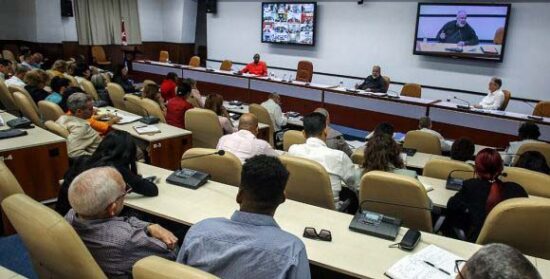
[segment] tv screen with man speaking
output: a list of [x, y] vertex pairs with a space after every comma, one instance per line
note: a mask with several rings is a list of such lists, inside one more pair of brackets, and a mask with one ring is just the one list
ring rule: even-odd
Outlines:
[[419, 3], [418, 8], [414, 47], [414, 54], [441, 56], [497, 61], [502, 62], [505, 44], [507, 27], [510, 14], [511, 4], [464, 4], [442, 3]]
[[313, 46], [315, 41], [315, 27], [316, 3], [312, 2], [264, 2], [262, 5], [262, 42], [267, 43], [296, 44]]

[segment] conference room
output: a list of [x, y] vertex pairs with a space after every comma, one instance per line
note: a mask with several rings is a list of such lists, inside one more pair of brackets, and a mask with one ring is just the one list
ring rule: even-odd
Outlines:
[[550, 25], [550, 3], [535, 1], [478, 2], [458, 1], [346, 1], [154, 0], [23, 0], [0, 2], [0, 200], [1, 207], [0, 278], [545, 278], [550, 276], [550, 99], [545, 89], [545, 68], [550, 64], [544, 53], [550, 46], [550, 40], [541, 33]]

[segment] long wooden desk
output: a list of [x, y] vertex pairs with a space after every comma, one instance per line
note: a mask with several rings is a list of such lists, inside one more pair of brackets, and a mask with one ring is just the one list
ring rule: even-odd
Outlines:
[[[385, 278], [383, 274], [394, 263], [411, 252], [387, 247], [394, 242], [350, 231], [348, 227], [353, 216], [313, 206], [287, 199], [277, 210], [275, 218], [281, 228], [299, 237], [305, 244], [310, 263], [325, 268], [341, 273], [361, 278]], [[155, 175], [160, 179], [159, 186], [159, 195], [155, 197], [145, 197], [134, 194], [129, 195], [125, 200], [125, 205], [161, 217], [187, 225], [192, 225], [207, 218], [218, 217], [228, 217], [239, 208], [235, 200], [238, 189], [232, 186], [210, 181], [197, 190], [193, 190], [168, 184], [164, 181], [171, 171], [140, 163], [137, 168], [143, 176]], [[481, 246], [428, 233], [422, 233], [422, 237], [420, 242], [413, 252], [417, 251], [431, 244], [439, 246], [465, 258], [469, 258]], [[301, 237], [305, 226], [331, 230], [333, 238], [332, 242], [317, 241]], [[528, 257], [541, 271], [548, 271], [548, 262], [534, 257]], [[396, 241], [400, 240], [407, 229], [402, 227]]]
[[283, 82], [279, 79], [271, 79], [261, 78], [248, 75], [235, 75], [231, 72], [223, 71], [208, 71], [203, 68], [191, 68], [181, 65], [153, 62], [133, 61], [134, 74], [146, 78], [151, 78], [160, 81], [167, 71], [174, 71], [180, 76], [190, 77], [198, 80], [200, 90], [204, 93], [218, 93], [223, 95], [226, 100], [236, 99], [248, 103], [259, 103], [267, 99], [268, 93], [277, 92], [282, 96], [282, 107], [284, 111], [296, 111], [302, 114], [308, 113], [319, 107], [325, 107], [330, 111], [332, 123], [363, 130], [372, 130], [381, 122], [390, 122], [395, 126], [396, 130], [405, 131], [416, 129], [418, 125], [418, 117], [426, 115], [430, 116], [434, 123], [434, 128], [448, 138], [458, 138], [464, 136], [472, 138], [476, 143], [490, 146], [505, 147], [510, 141], [517, 140], [517, 129], [520, 124], [528, 120], [536, 122], [541, 129], [541, 140], [550, 141], [550, 117], [542, 120], [530, 120], [523, 114], [508, 112], [501, 114], [470, 110], [461, 110], [456, 108], [456, 104], [421, 98], [413, 98], [402, 96], [398, 99], [393, 99], [367, 94], [348, 93], [345, 89], [333, 86], [312, 83], [307, 85], [299, 82]]
[[[148, 144], [148, 149], [151, 162], [153, 165], [174, 170], [180, 168], [180, 164], [181, 158], [184, 152], [192, 147], [192, 132], [161, 122], [154, 124], [162, 132], [151, 134], [138, 134], [133, 127], [146, 125], [140, 122], [131, 122], [133, 123], [121, 124], [112, 125], [113, 129], [125, 131], [129, 133], [135, 138], [143, 141]], [[107, 107], [99, 109], [100, 112], [105, 110], [116, 111], [116, 113], [121, 115], [136, 116], [136, 115], [129, 112], [118, 110], [113, 107]]]
[[0, 266], [0, 278], [5, 279], [21, 279], [28, 278], [17, 273], [2, 266]]

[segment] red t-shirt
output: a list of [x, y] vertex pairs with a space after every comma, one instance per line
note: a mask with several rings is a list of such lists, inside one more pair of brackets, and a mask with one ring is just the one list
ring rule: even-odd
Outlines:
[[167, 101], [175, 97], [176, 93], [175, 91], [176, 87], [177, 86], [175, 81], [168, 79], [164, 79], [166, 80], [163, 80], [160, 86], [160, 91], [163, 98]]
[[241, 71], [243, 73], [247, 73], [254, 74], [260, 76], [267, 76], [267, 67], [265, 62], [261, 61], [260, 60], [258, 64], [252, 63], [247, 64]]
[[168, 124], [184, 129], [185, 127], [185, 112], [194, 107], [182, 97], [177, 96], [169, 100], [166, 106], [167, 108], [166, 120]]

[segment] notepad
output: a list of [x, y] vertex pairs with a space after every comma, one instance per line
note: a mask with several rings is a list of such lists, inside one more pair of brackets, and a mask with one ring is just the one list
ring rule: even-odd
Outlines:
[[141, 126], [133, 126], [134, 130], [139, 134], [146, 134], [159, 133], [161, 132], [159, 128], [157, 126], [151, 125], [145, 125]]
[[385, 275], [393, 279], [410, 279], [425, 278], [444, 279], [455, 278], [457, 274], [455, 271], [455, 261], [463, 259], [458, 256], [446, 250], [434, 245], [429, 245], [429, 246], [412, 255], [407, 255], [389, 268], [385, 273]]

